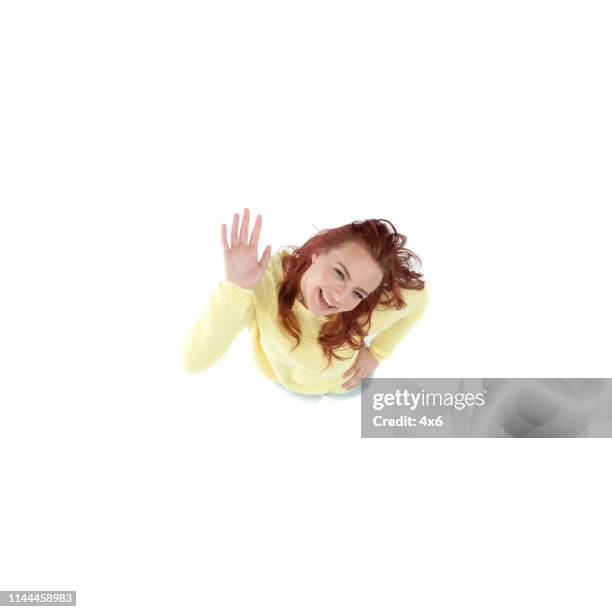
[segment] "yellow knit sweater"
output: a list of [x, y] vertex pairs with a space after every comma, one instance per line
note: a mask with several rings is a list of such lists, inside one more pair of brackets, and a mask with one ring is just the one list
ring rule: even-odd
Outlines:
[[[263, 276], [254, 289], [245, 289], [226, 279], [215, 288], [207, 309], [191, 330], [184, 356], [184, 367], [187, 372], [196, 373], [206, 370], [222, 357], [242, 329], [248, 327], [250, 331], [255, 362], [264, 376], [295, 392], [304, 394], [343, 393], [347, 391], [342, 385], [347, 379], [341, 377], [355, 361], [358, 353], [349, 347], [334, 351], [339, 355], [350, 358], [344, 360], [333, 358], [331, 366], [326, 368], [328, 361], [317, 339], [320, 328], [329, 319], [312, 313], [296, 298], [292, 309], [299, 323], [302, 335], [300, 345], [292, 352], [296, 340], [288, 335], [277, 320], [279, 286], [283, 279], [281, 256], [289, 252], [282, 248], [273, 255]], [[387, 358], [424, 312], [428, 301], [427, 285], [422, 291], [402, 289], [402, 296], [407, 305], [400, 310], [379, 305], [372, 315], [369, 335], [375, 335], [369, 345], [370, 351], [379, 362]]]

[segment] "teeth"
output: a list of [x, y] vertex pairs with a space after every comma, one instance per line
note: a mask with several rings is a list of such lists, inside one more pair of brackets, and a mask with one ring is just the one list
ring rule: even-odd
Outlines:
[[323, 297], [324, 302], [330, 307], [332, 308], [334, 307], [327, 299], [323, 291], [321, 289], [321, 293]]

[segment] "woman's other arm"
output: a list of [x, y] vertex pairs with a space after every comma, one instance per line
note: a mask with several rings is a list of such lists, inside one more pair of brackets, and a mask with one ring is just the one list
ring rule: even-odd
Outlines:
[[382, 361], [391, 355], [402, 340], [416, 323], [423, 315], [427, 307], [429, 299], [429, 292], [427, 286], [423, 290], [419, 291], [410, 290], [404, 298], [407, 303], [405, 309], [407, 313], [374, 337], [369, 346], [370, 351], [377, 361]]

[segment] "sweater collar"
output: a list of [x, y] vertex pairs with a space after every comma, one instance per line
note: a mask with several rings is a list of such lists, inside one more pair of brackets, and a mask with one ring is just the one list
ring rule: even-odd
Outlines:
[[316, 322], [322, 324], [326, 322], [331, 319], [333, 315], [317, 315], [311, 312], [307, 307], [302, 304], [296, 296], [292, 308], [293, 312], [301, 318], [305, 320]]

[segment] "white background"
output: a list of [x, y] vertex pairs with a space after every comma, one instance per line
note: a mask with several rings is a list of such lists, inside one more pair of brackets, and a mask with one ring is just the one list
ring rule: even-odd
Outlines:
[[370, 217], [390, 218], [422, 260], [432, 299], [425, 316], [376, 375], [408, 377], [610, 377], [609, 221], [611, 151], [610, 20], [605, 2], [326, 2], [3, 2], [0, 11], [1, 198], [0, 589], [75, 589], [81, 610], [502, 610], [609, 610], [611, 597], [604, 568], [610, 546], [610, 440], [416, 440], [360, 439], [359, 398], [313, 403], [293, 399], [262, 378], [253, 365], [246, 331], [212, 369], [194, 376], [181, 371], [186, 337], [223, 273], [219, 226], [245, 205], [264, 216], [261, 247], [304, 243], [316, 230]]

